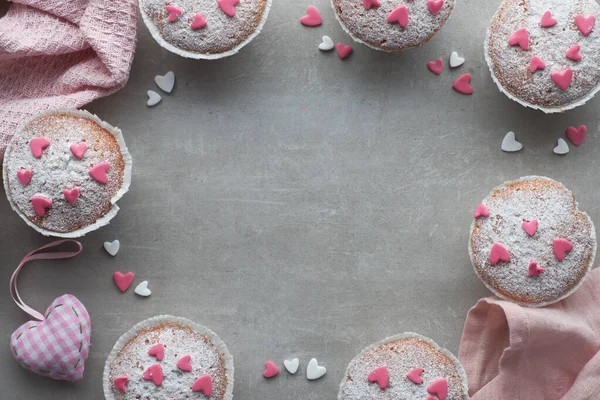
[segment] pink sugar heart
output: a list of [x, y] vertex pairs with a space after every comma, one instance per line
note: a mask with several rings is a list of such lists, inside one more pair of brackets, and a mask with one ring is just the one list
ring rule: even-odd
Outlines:
[[166, 5], [166, 7], [165, 8], [168, 14], [168, 21], [172, 23], [176, 21], [182, 14], [182, 10], [180, 7], [172, 5]]
[[547, 11], [543, 14], [540, 25], [546, 28], [555, 26], [557, 24], [557, 20], [553, 17], [551, 11]]
[[34, 196], [31, 198], [31, 202], [34, 210], [37, 215], [41, 217], [45, 216], [46, 212], [46, 210], [52, 207], [52, 200], [42, 196]]
[[583, 58], [579, 52], [581, 46], [579, 44], [575, 44], [569, 48], [566, 53], [566, 57], [574, 61], [579, 61]]
[[555, 256], [559, 261], [563, 261], [566, 257], [566, 253], [571, 251], [573, 248], [573, 246], [568, 240], [564, 239], [554, 239], [552, 243], [553, 251], [553, 252]]
[[364, 6], [365, 10], [368, 10], [373, 7], [379, 7], [380, 5], [379, 0], [364, 0]]
[[162, 368], [160, 364], [153, 364], [144, 371], [142, 376], [144, 380], [152, 380], [153, 383], [157, 386], [161, 386], [164, 377]]
[[58, 380], [77, 381], [83, 379], [84, 365], [89, 353], [91, 326], [89, 314], [81, 302], [75, 297], [71, 295], [63, 295], [54, 300], [47, 310], [43, 321], [28, 321], [16, 330], [11, 336], [10, 347], [13, 355], [18, 362], [27, 369], [38, 374]]
[[177, 367], [183, 371], [190, 372], [192, 371], [192, 367], [190, 362], [191, 360], [191, 356], [189, 355], [185, 355], [179, 359], [176, 364]]
[[128, 272], [124, 274], [118, 271], [116, 271], [113, 275], [113, 279], [117, 287], [123, 292], [127, 291], [132, 284], [135, 276], [132, 272]]
[[424, 370], [421, 368], [413, 368], [407, 375], [407, 379], [408, 379], [414, 383], [419, 385], [423, 383], [423, 381], [421, 377], [421, 375]]
[[190, 26], [192, 30], [198, 30], [204, 28], [207, 24], [207, 22], [203, 16], [198, 12], [196, 12], [194, 18], [194, 19]]
[[110, 167], [109, 163], [105, 162], [100, 163], [95, 165], [89, 169], [89, 175], [95, 180], [99, 183], [104, 184], [108, 184], [108, 177], [107, 172]]
[[17, 173], [18, 178], [20, 182], [24, 185], [28, 185], [30, 182], [33, 174], [32, 170], [18, 170]]
[[210, 376], [211, 375], [204, 375], [200, 377], [193, 383], [192, 388], [193, 392], [202, 392], [205, 396], [210, 397], [212, 394], [212, 380]]
[[72, 203], [70, 204], [75, 203], [79, 196], [80, 192], [78, 188], [76, 187], [75, 187], [71, 189], [63, 189], [63, 194], [68, 203]]
[[578, 127], [571, 127], [567, 128], [566, 134], [569, 139], [577, 146], [580, 146], [583, 142], [586, 136], [587, 132], [587, 127], [584, 125], [582, 125]]
[[567, 68], [562, 71], [555, 71], [551, 73], [551, 77], [554, 82], [560, 89], [565, 90], [570, 86], [572, 80], [573, 74], [572, 68]]
[[388, 387], [389, 379], [389, 372], [387, 367], [383, 366], [375, 369], [368, 375], [368, 382], [377, 382], [381, 389], [384, 390]]
[[584, 36], [588, 36], [592, 31], [594, 27], [595, 23], [595, 16], [593, 16], [585, 17], [579, 14], [575, 16], [575, 23], [578, 28], [580, 31]]
[[348, 46], [343, 45], [342, 43], [338, 43], [336, 46], [336, 50], [339, 57], [343, 60], [349, 57], [353, 50], [352, 46], [348, 45]]
[[439, 400], [445, 400], [447, 396], [448, 390], [447, 382], [445, 378], [440, 378], [431, 383], [427, 389], [428, 393], [432, 395], [436, 395]]
[[318, 10], [313, 6], [309, 6], [307, 9], [307, 14], [300, 19], [301, 24], [305, 25], [306, 26], [313, 27], [318, 26], [322, 24], [322, 19]]
[[539, 57], [534, 55], [531, 60], [529, 70], [533, 73], [537, 71], [537, 70], [541, 70], [545, 69], [546, 66], [543, 60]]
[[471, 81], [471, 74], [467, 73], [460, 76], [455, 81], [452, 86], [454, 90], [458, 91], [460, 93], [467, 95], [469, 95], [473, 93], [473, 89], [470, 83]]
[[533, 261], [529, 264], [528, 269], [528, 276], [530, 277], [534, 277], [538, 276], [542, 273], [544, 272], [544, 268], [541, 267], [537, 265], [538, 264], [534, 261]]
[[153, 356], [155, 356], [158, 361], [162, 361], [164, 357], [164, 351], [165, 353], [164, 345], [159, 343], [150, 348], [148, 352], [148, 355]]
[[442, 8], [444, 4], [444, 0], [428, 0], [428, 7], [430, 12], [435, 15], [439, 13], [440, 9]]
[[510, 262], [510, 254], [505, 247], [498, 243], [494, 243], [490, 252], [489, 260], [491, 265], [495, 265], [501, 261], [506, 262]]
[[113, 382], [115, 387], [121, 392], [124, 393], [127, 391], [127, 386], [128, 380], [129, 380], [127, 376], [120, 376], [116, 378], [115, 378]]
[[405, 5], [400, 5], [402, 6], [397, 7], [388, 14], [387, 21], [390, 23], [398, 23], [402, 28], [406, 28], [408, 24], [409, 20], [409, 16], [408, 9]]
[[488, 208], [484, 205], [486, 204], [480, 203], [482, 204], [479, 204], [474, 212], [473, 217], [477, 219], [477, 218], [484, 217], [489, 217], [489, 213]]
[[270, 378], [276, 376], [279, 372], [279, 368], [271, 361], [267, 361], [265, 364], [265, 369], [262, 375], [266, 378]]
[[428, 62], [427, 65], [428, 69], [433, 73], [437, 75], [440, 75], [442, 71], [443, 67], [443, 62], [442, 58], [438, 58], [436, 61]]
[[522, 225], [523, 228], [529, 236], [533, 236], [537, 232], [538, 226], [538, 221], [536, 220], [529, 221], [525, 220], [523, 220]]
[[35, 139], [31, 139], [30, 143], [29, 143], [32, 154], [35, 158], [41, 158], [44, 149], [45, 149], [50, 145], [50, 141], [48, 139], [44, 138], [33, 138]]
[[70, 149], [73, 155], [78, 159], [82, 159], [87, 149], [87, 144], [83, 142], [78, 145], [74, 145], [74, 144], [70, 146]]
[[218, 5], [223, 12], [230, 17], [233, 17], [235, 14], [235, 7], [239, 4], [239, 0], [218, 0]]
[[518, 45], [524, 50], [528, 50], [529, 46], [529, 34], [526, 28], [520, 28], [511, 34], [509, 38], [508, 42], [510, 46], [514, 46]]

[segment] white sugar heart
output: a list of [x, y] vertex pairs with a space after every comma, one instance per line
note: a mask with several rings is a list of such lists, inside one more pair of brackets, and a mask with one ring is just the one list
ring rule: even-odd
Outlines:
[[299, 367], [299, 359], [297, 358], [292, 359], [294, 360], [284, 360], [284, 365], [287, 371], [291, 374], [295, 374], [297, 371]]
[[154, 106], [159, 103], [162, 99], [160, 95], [156, 92], [151, 90], [148, 90], [147, 93], [148, 98], [147, 102], [147, 106], [151, 107]]
[[450, 59], [450, 67], [455, 68], [461, 66], [465, 61], [465, 59], [459, 56], [457, 52], [455, 51], [454, 50], [451, 54]]
[[308, 380], [315, 380], [320, 378], [325, 375], [326, 371], [326, 368], [318, 365], [318, 360], [314, 358], [309, 361], [309, 362], [307, 366], [307, 374], [306, 376]]
[[141, 296], [146, 297], [150, 296], [152, 292], [148, 288], [148, 281], [142, 281], [141, 283], [137, 285], [134, 291], [137, 295]]
[[502, 142], [501, 149], [506, 152], [515, 152], [520, 151], [523, 147], [521, 143], [516, 140], [514, 132], [510, 131], [505, 136]]
[[120, 248], [120, 244], [119, 240], [115, 240], [111, 242], [105, 242], [103, 246], [106, 251], [112, 256], [116, 256]]
[[323, 36], [322, 39], [322, 43], [319, 44], [318, 47], [320, 50], [325, 51], [329, 51], [335, 48], [334, 43], [332, 39], [328, 36]]
[[167, 93], [171, 93], [174, 87], [175, 81], [175, 76], [173, 72], [169, 71], [163, 76], [158, 75], [155, 77], [155, 81], [158, 87], [162, 90]]
[[553, 150], [554, 153], [560, 155], [564, 155], [568, 153], [569, 151], [569, 147], [565, 140], [561, 138], [558, 139], [558, 143], [557, 145]]

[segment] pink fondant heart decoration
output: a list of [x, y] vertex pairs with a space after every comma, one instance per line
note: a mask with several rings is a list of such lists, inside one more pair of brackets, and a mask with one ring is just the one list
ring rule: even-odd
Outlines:
[[204, 375], [200, 377], [193, 383], [192, 388], [193, 392], [202, 392], [205, 396], [210, 397], [212, 394], [212, 380], [210, 376], [211, 375]]
[[172, 23], [176, 21], [182, 14], [182, 10], [180, 7], [173, 5], [166, 5], [166, 10], [168, 14], [168, 21]]
[[552, 243], [553, 251], [553, 252], [555, 256], [559, 261], [563, 261], [566, 257], [566, 253], [571, 251], [573, 248], [573, 246], [568, 240], [564, 239], [554, 239]]
[[409, 16], [408, 9], [405, 5], [400, 5], [402, 6], [397, 7], [388, 14], [387, 21], [390, 23], [398, 23], [402, 28], [406, 28], [408, 24], [409, 20]]
[[545, 28], [553, 27], [557, 24], [557, 20], [553, 17], [551, 11], [547, 11], [543, 14], [540, 25]]
[[219, 7], [227, 16], [232, 17], [235, 15], [235, 7], [239, 4], [239, 0], [218, 0], [218, 5]]
[[586, 136], [587, 132], [587, 127], [584, 125], [582, 125], [578, 127], [569, 127], [566, 132], [567, 136], [576, 146], [580, 146], [583, 142]]
[[439, 400], [445, 400], [447, 396], [448, 390], [447, 382], [445, 378], [440, 378], [431, 383], [427, 389], [428, 393], [432, 395], [436, 395]]
[[524, 50], [528, 50], [529, 46], [529, 34], [526, 28], [520, 28], [511, 34], [509, 38], [508, 42], [510, 46], [514, 46], [518, 45]]
[[427, 63], [427, 68], [433, 73], [437, 75], [440, 75], [442, 71], [443, 67], [443, 62], [442, 58], [438, 58], [436, 61], [432, 61]]
[[42, 196], [34, 196], [31, 198], [31, 202], [34, 210], [37, 215], [41, 217], [45, 216], [46, 212], [46, 210], [51, 208], [52, 206], [52, 200]]
[[132, 272], [128, 272], [124, 274], [118, 271], [116, 271], [113, 275], [113, 279], [117, 287], [123, 292], [127, 291], [132, 284], [135, 276]]
[[153, 364], [144, 371], [142, 376], [144, 380], [152, 380], [153, 383], [157, 386], [161, 386], [164, 377], [162, 368], [160, 364]]
[[352, 46], [348, 45], [346, 46], [339, 42], [336, 46], [336, 50], [339, 57], [339, 58], [343, 60], [349, 57], [353, 50]]
[[58, 380], [77, 381], [83, 378], [84, 365], [89, 353], [91, 326], [89, 314], [81, 302], [72, 295], [63, 295], [54, 300], [46, 312], [43, 321], [28, 321], [16, 330], [11, 336], [10, 347], [13, 355], [18, 362], [27, 369], [38, 374]]
[[89, 169], [89, 175], [95, 180], [99, 183], [104, 184], [108, 184], [108, 177], [107, 172], [110, 167], [109, 163], [105, 162], [100, 163], [95, 165]]
[[588, 36], [592, 31], [594, 27], [595, 23], [595, 17], [593, 16], [585, 17], [579, 14], [575, 16], [575, 23], [578, 28], [580, 31], [584, 36]]
[[569, 48], [566, 53], [566, 57], [574, 61], [579, 61], [583, 58], [579, 52], [581, 46], [579, 44], [575, 44]]
[[555, 71], [551, 73], [551, 77], [553, 81], [560, 89], [565, 90], [570, 86], [573, 76], [573, 72], [571, 68], [567, 68], [562, 71]]
[[368, 375], [368, 382], [377, 382], [381, 389], [384, 390], [388, 387], [389, 379], [389, 372], [387, 366], [383, 366], [375, 369]]
[[44, 138], [33, 138], [35, 139], [31, 139], [30, 143], [29, 143], [32, 154], [35, 158], [41, 158], [44, 149], [45, 149], [50, 145], [50, 141], [48, 139]]
[[16, 172], [19, 180], [23, 185], [27, 185], [30, 183], [32, 176], [32, 170], [20, 170]]
[[80, 192], [78, 188], [76, 187], [75, 187], [71, 189], [64, 188], [66, 189], [63, 189], [63, 194], [68, 203], [75, 203], [79, 196]]
[[83, 142], [75, 146], [74, 144], [70, 146], [70, 149], [73, 155], [78, 159], [82, 159], [87, 149], [87, 146], [85, 142]]
[[430, 12], [435, 15], [439, 13], [440, 9], [442, 8], [444, 4], [444, 0], [428, 0], [428, 7]]
[[148, 352], [148, 355], [156, 357], [157, 361], [162, 361], [164, 357], [164, 351], [165, 353], [164, 345], [159, 343], [150, 348]]
[[458, 77], [455, 81], [452, 86], [454, 90], [458, 91], [460, 93], [467, 95], [469, 95], [473, 93], [473, 89], [470, 83], [471, 81], [471, 74], [470, 76], [469, 72]]
[[192, 371], [192, 367], [190, 362], [191, 360], [191, 356], [189, 355], [185, 355], [179, 359], [176, 364], [179, 369], [183, 371], [190, 372]]
[[474, 212], [473, 217], [477, 219], [478, 218], [485, 217], [489, 217], [489, 211], [485, 204], [481, 203], [482, 204], [479, 204]]
[[412, 382], [419, 385], [423, 383], [423, 381], [421, 377], [421, 375], [424, 370], [421, 368], [413, 368], [407, 375], [407, 379], [408, 379]]
[[544, 62], [541, 58], [537, 56], [533, 56], [530, 62], [530, 66], [529, 68], [530, 72], [534, 73], [538, 70], [544, 70], [546, 66]]
[[490, 252], [489, 260], [491, 265], [495, 265], [501, 261], [506, 262], [510, 262], [510, 254], [506, 248], [502, 245], [498, 243], [494, 243]]
[[266, 378], [270, 378], [276, 376], [279, 372], [279, 368], [271, 361], [267, 361], [265, 364], [265, 369], [262, 375]]
[[365, 10], [368, 10], [373, 7], [379, 7], [380, 5], [380, 4], [379, 0], [364, 0], [364, 6]]
[[528, 221], [523, 219], [522, 226], [525, 231], [529, 236], [533, 236], [537, 232], [538, 226], [538, 221], [536, 220]]
[[127, 391], [127, 386], [128, 380], [129, 380], [127, 376], [118, 376], [120, 377], [115, 378], [113, 382], [115, 387], [121, 392], [124, 393]]
[[194, 19], [190, 26], [192, 30], [198, 30], [204, 28], [207, 24], [207, 22], [203, 16], [198, 12], [196, 12], [194, 18]]
[[307, 9], [307, 14], [303, 16], [300, 20], [301, 24], [305, 25], [306, 26], [313, 27], [318, 26], [322, 24], [322, 19], [318, 10], [313, 6], [309, 6]]
[[528, 267], [528, 276], [530, 277], [534, 277], [538, 276], [542, 273], [544, 272], [544, 268], [541, 267], [537, 265], [536, 261], [531, 261], [531, 262]]

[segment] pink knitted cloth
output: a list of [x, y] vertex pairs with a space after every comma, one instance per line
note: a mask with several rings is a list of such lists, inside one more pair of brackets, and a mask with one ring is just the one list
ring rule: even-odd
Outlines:
[[27, 117], [42, 110], [63, 107], [79, 107], [97, 98], [111, 94], [124, 86], [127, 81], [136, 44], [137, 0], [14, 0], [7, 14], [0, 21], [0, 159], [17, 126]]

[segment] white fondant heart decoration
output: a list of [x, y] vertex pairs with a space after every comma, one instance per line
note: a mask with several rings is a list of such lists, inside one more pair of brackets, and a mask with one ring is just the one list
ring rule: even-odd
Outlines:
[[565, 140], [561, 138], [558, 139], [558, 143], [557, 145], [553, 150], [554, 153], [560, 155], [564, 155], [568, 153], [569, 151], [569, 147]]
[[294, 360], [284, 360], [284, 365], [287, 371], [291, 374], [295, 374], [297, 371], [299, 367], [299, 359], [297, 358], [292, 359]]
[[501, 149], [506, 152], [515, 152], [520, 151], [523, 147], [521, 143], [517, 141], [515, 137], [515, 133], [511, 131], [506, 134], [502, 142]]
[[455, 51], [454, 50], [451, 54], [449, 64], [450, 62], [450, 67], [455, 68], [456, 68], [462, 65], [465, 61], [465, 59], [459, 56], [457, 52]]
[[155, 77], [155, 81], [158, 87], [162, 90], [167, 93], [171, 93], [174, 87], [175, 81], [175, 76], [173, 72], [169, 71], [163, 76], [158, 75]]
[[103, 246], [106, 251], [112, 256], [116, 256], [120, 248], [120, 244], [119, 240], [115, 240], [111, 242], [105, 242]]
[[329, 51], [333, 49], [334, 49], [335, 46], [333, 41], [332, 40], [329, 36], [323, 36], [322, 39], [322, 43], [319, 44], [318, 47], [320, 50], [325, 51]]
[[147, 102], [147, 106], [152, 107], [158, 104], [162, 99], [160, 95], [156, 92], [151, 90], [148, 90], [147, 93], [148, 98]]
[[134, 289], [135, 294], [140, 295], [138, 296], [146, 297], [150, 296], [152, 292], [148, 288], [148, 281], [143, 281]]
[[320, 378], [325, 375], [326, 371], [326, 368], [318, 365], [318, 360], [314, 358], [309, 361], [309, 362], [307, 366], [307, 374], [306, 376], [308, 380], [315, 380]]

